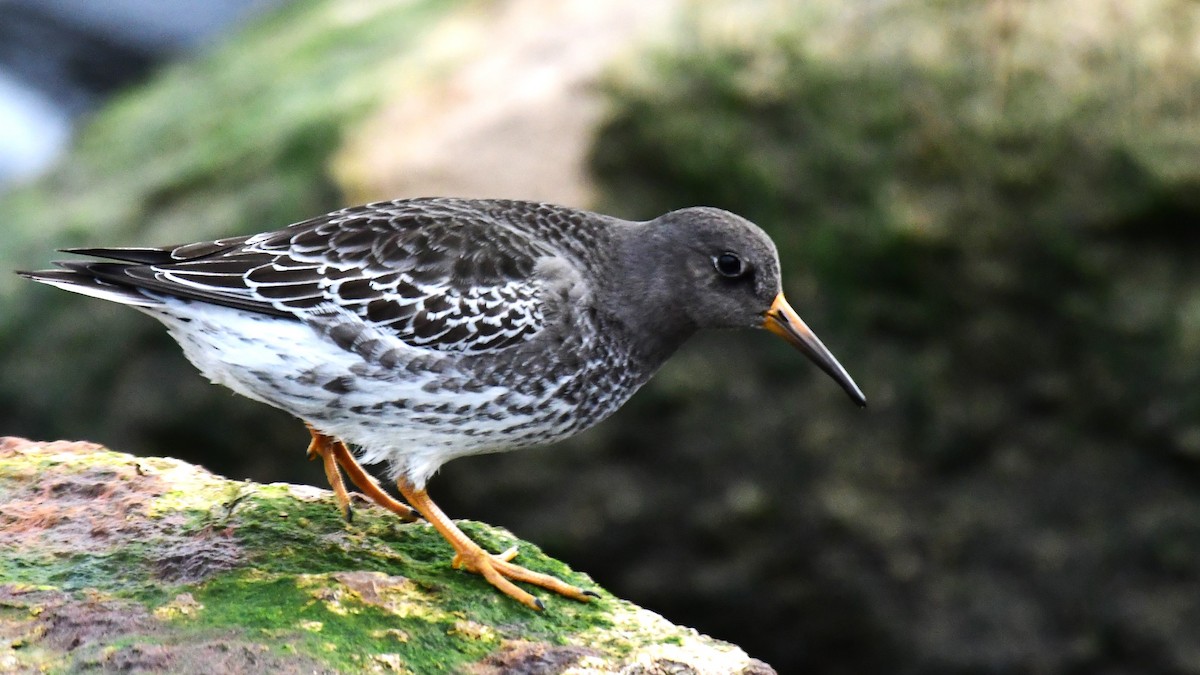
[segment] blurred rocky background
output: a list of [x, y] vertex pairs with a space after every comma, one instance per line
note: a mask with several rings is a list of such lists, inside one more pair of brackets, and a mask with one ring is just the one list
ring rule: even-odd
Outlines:
[[73, 122], [91, 111], [108, 96], [147, 77], [158, 62], [200, 50], [242, 21], [286, 0], [176, 0], [166, 3], [138, 0], [3, 0], [0, 4], [0, 191], [28, 180], [47, 169], [67, 147]]
[[1200, 22], [1200, 6], [1189, 0], [995, 0], [970, 3], [785, 1], [295, 0], [225, 35], [112, 77], [135, 82], [88, 117], [56, 168], [0, 197], [0, 433], [91, 440], [122, 450], [181, 457], [233, 477], [322, 483], [320, 468], [302, 461], [307, 434], [293, 419], [203, 382], [156, 323], [128, 309], [23, 283], [10, 270], [45, 266], [57, 246], [182, 242], [269, 229], [355, 201], [434, 194], [542, 198], [644, 219], [678, 206], [707, 203], [737, 211], [768, 229], [780, 247], [789, 299], [862, 385], [871, 407], [860, 412], [804, 358], [762, 333], [706, 335], [689, 344], [631, 404], [597, 429], [555, 447], [448, 464], [430, 489], [451, 514], [508, 526], [627, 598], [742, 647], [786, 673], [1200, 673]]

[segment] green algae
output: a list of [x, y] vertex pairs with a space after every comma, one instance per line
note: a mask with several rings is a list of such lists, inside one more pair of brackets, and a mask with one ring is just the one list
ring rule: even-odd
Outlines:
[[[246, 567], [188, 589], [204, 609], [183, 621], [208, 630], [240, 629], [256, 639], [264, 636], [339, 668], [361, 667], [365, 659], [395, 655], [417, 672], [447, 668], [478, 660], [496, 648], [502, 638], [536, 639], [559, 645], [594, 627], [608, 625], [606, 601], [583, 604], [542, 592], [547, 611], [537, 614], [493, 590], [482, 578], [450, 567], [451, 549], [436, 531], [424, 523], [398, 524], [394, 515], [372, 508], [357, 508], [354, 524], [343, 522], [331, 498], [308, 501], [289, 496], [283, 486], [265, 486], [239, 502], [233, 531], [249, 554]], [[368, 603], [338, 582], [337, 575], [350, 570], [401, 578], [407, 590], [386, 610]], [[542, 554], [536, 547], [521, 543], [520, 562], [534, 570], [558, 575], [573, 583], [593, 586], [590, 580]], [[518, 542], [508, 533], [476, 523], [464, 523], [465, 532], [497, 551]]]
[[[537, 614], [495, 591], [481, 577], [451, 568], [452, 550], [434, 529], [423, 523], [399, 524], [393, 515], [373, 508], [357, 508], [354, 524], [343, 522], [331, 498], [300, 502], [274, 485], [242, 500], [237, 513], [236, 535], [250, 554], [250, 571], [226, 574], [192, 590], [205, 609], [195, 621], [210, 629], [241, 627], [278, 636], [299, 651], [344, 668], [360, 666], [364, 657], [395, 654], [416, 670], [449, 668], [479, 659], [497, 646], [501, 637], [536, 639], [559, 645], [595, 626], [611, 625], [605, 601], [583, 604], [541, 592], [547, 611]], [[334, 612], [320, 596], [338, 583], [331, 575], [348, 570], [368, 571], [405, 578], [412, 585], [404, 603], [387, 612], [353, 597], [338, 602], [347, 612]], [[590, 580], [542, 554], [537, 548], [521, 542], [519, 559], [522, 565], [589, 587]], [[468, 534], [495, 552], [518, 542], [510, 534], [478, 523], [459, 523]], [[400, 634], [403, 640], [377, 638]], [[350, 626], [346, 613], [354, 614]]]
[[342, 612], [335, 612], [321, 599], [321, 590], [337, 585], [333, 578], [305, 589], [293, 576], [251, 572], [213, 579], [193, 594], [204, 607], [194, 619], [180, 619], [197, 627], [216, 631], [234, 629], [247, 632], [248, 637], [267, 640], [329, 662], [332, 666], [352, 669], [373, 655], [398, 654], [418, 672], [426, 672], [419, 665], [450, 667], [482, 658], [498, 644], [498, 640], [464, 640], [454, 631], [460, 620], [448, 613], [430, 608], [400, 616], [351, 598], [341, 599]]
[[[354, 569], [402, 575], [445, 596], [445, 606], [452, 611], [470, 612], [472, 619], [498, 624], [520, 617], [524, 624], [531, 619], [535, 625], [537, 616], [493, 590], [481, 577], [451, 568], [452, 549], [436, 531], [426, 523], [402, 523], [394, 515], [375, 508], [357, 508], [353, 525], [343, 522], [331, 498], [314, 501], [298, 501], [293, 497], [257, 494], [247, 499], [239, 511], [236, 535], [249, 550], [259, 551], [251, 557], [255, 568], [270, 573], [293, 574], [332, 572]], [[530, 569], [553, 575], [584, 588], [595, 587], [591, 579], [542, 553], [537, 547], [519, 540], [506, 531], [480, 523], [462, 521], [457, 524], [477, 542], [495, 553], [517, 544], [519, 552], [517, 562]], [[549, 613], [575, 615], [578, 611], [599, 615], [586, 609], [603, 603], [579, 603], [542, 591]], [[456, 602], [457, 597], [472, 598], [469, 602]], [[555, 631], [563, 627], [556, 621]], [[589, 621], [599, 616], [587, 616]]]

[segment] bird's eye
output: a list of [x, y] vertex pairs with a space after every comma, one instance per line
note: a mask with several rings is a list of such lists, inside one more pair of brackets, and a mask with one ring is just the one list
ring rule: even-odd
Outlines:
[[718, 273], [726, 277], [733, 278], [739, 277], [743, 275], [745, 271], [745, 265], [739, 256], [731, 252], [725, 252], [718, 255], [713, 258], [714, 265]]

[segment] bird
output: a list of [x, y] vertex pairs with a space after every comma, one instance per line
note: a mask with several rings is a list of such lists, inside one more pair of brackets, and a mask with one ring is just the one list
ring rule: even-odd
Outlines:
[[[533, 609], [543, 610], [543, 601], [517, 584], [525, 584], [585, 602], [599, 594], [513, 563], [515, 548], [493, 555], [471, 540], [429, 497], [425, 485], [444, 463], [459, 457], [544, 445], [573, 436], [607, 417], [627, 401], [690, 336], [703, 329], [763, 328], [798, 348], [862, 407], [867, 399], [849, 374], [791, 307], [782, 292], [780, 262], [773, 240], [750, 220], [714, 207], [681, 208], [647, 221], [633, 221], [553, 204], [501, 199], [412, 198], [349, 207], [268, 232], [165, 247], [61, 248], [86, 258], [55, 262], [56, 269], [17, 272], [33, 281], [130, 306], [160, 321], [198, 370], [211, 381], [298, 417], [310, 430], [309, 459], [320, 459], [343, 517], [353, 517], [342, 473], [368, 498], [407, 521], [425, 519], [454, 549], [453, 567], [478, 574], [504, 594]], [[382, 465], [404, 501], [390, 496], [361, 465]]]

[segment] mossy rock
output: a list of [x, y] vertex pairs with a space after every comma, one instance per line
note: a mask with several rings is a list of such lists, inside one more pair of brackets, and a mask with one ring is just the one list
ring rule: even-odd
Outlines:
[[[358, 503], [353, 524], [342, 522], [329, 491], [279, 483], [267, 485], [228, 480], [178, 460], [134, 457], [85, 443], [34, 443], [11, 437], [0, 439], [0, 634], [0, 670], [67, 672], [87, 669], [189, 673], [234, 672], [638, 672], [773, 673], [737, 648], [705, 637], [608, 595], [586, 604], [544, 594], [545, 612], [532, 611], [501, 595], [476, 576], [450, 568], [450, 548], [427, 523], [406, 524], [373, 505]], [[505, 531], [479, 523], [462, 523], [466, 533], [496, 551], [516, 544], [522, 564], [590, 588], [595, 583]]]

